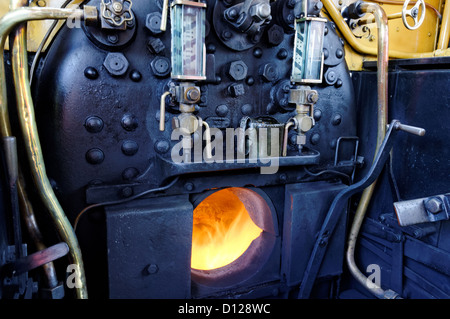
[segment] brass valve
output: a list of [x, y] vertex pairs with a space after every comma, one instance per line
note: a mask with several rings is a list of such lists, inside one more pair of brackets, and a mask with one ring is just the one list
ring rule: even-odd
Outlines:
[[201, 130], [201, 126], [205, 128], [206, 154], [207, 159], [212, 158], [211, 139], [210, 127], [207, 122], [204, 121], [199, 117], [193, 114], [195, 110], [195, 104], [199, 102], [201, 95], [200, 88], [189, 83], [183, 83], [177, 86], [173, 86], [170, 91], [165, 92], [161, 97], [160, 104], [160, 131], [165, 131], [165, 103], [167, 96], [173, 95], [179, 104], [180, 115], [173, 120], [173, 129], [180, 129], [187, 134], [190, 135], [194, 134], [197, 130]]
[[297, 141], [296, 141], [300, 148], [306, 143], [306, 137], [305, 133], [312, 129], [315, 124], [313, 116], [312, 117], [314, 105], [318, 99], [318, 93], [307, 86], [300, 86], [290, 90], [289, 103], [296, 104], [296, 115], [287, 121], [285, 127], [282, 150], [282, 156], [287, 156], [287, 142], [289, 129], [294, 128], [297, 132]]

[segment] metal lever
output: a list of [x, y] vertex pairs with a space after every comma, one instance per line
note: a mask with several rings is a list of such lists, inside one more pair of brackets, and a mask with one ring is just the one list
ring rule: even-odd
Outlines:
[[298, 297], [301, 299], [309, 297], [315, 281], [320, 269], [326, 250], [338, 221], [347, 204], [349, 198], [355, 194], [363, 190], [374, 182], [378, 177], [382, 171], [385, 163], [395, 142], [395, 138], [399, 130], [414, 134], [421, 136], [425, 133], [425, 129], [401, 124], [398, 120], [393, 120], [391, 123], [370, 169], [366, 176], [358, 182], [344, 189], [336, 196], [331, 205], [319, 233], [304, 274]]
[[21, 258], [12, 263], [4, 265], [4, 267], [2, 270], [2, 274], [8, 276], [15, 275], [17, 276], [30, 271], [43, 265], [56, 260], [68, 254], [69, 250], [68, 245], [64, 242], [62, 242], [27, 256]]
[[400, 122], [396, 122], [394, 128], [397, 130], [401, 130], [406, 132], [412, 134], [419, 136], [424, 136], [426, 132], [426, 130], [422, 128], [412, 126], [408, 125], [401, 124]]

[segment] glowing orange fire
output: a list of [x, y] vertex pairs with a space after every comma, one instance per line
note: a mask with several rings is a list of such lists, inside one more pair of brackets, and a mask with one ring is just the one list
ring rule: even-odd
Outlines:
[[262, 231], [259, 227], [254, 224], [249, 215], [244, 205], [236, 195], [229, 189], [224, 189], [209, 196], [197, 206], [194, 212], [193, 234], [192, 247], [191, 267], [195, 269], [204, 270], [209, 270], [218, 268], [229, 264], [235, 260], [247, 250], [252, 241], [258, 237]]

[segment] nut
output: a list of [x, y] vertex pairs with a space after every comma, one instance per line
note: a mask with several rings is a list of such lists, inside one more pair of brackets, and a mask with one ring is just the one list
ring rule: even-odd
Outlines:
[[276, 24], [274, 24], [267, 32], [268, 39], [268, 43], [273, 46], [276, 46], [280, 44], [284, 39], [284, 31], [282, 27]]
[[278, 71], [275, 65], [271, 63], [268, 63], [263, 66], [262, 76], [265, 81], [270, 82], [274, 82], [278, 80], [279, 76]]
[[127, 71], [129, 66], [129, 63], [125, 56], [121, 53], [109, 53], [106, 57], [104, 62], [103, 64], [109, 73], [113, 76], [120, 76], [124, 75]]
[[238, 81], [243, 80], [245, 79], [247, 75], [248, 69], [247, 65], [241, 60], [231, 62], [227, 73], [234, 81]]
[[153, 34], [158, 34], [162, 33], [161, 28], [161, 23], [162, 17], [161, 13], [157, 12], [153, 12], [149, 14], [148, 14], [146, 18], [146, 28]]

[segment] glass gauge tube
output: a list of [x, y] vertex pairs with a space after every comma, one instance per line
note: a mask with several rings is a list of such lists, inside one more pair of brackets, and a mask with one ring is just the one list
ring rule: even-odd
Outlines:
[[326, 19], [308, 17], [296, 20], [295, 25], [295, 38], [292, 70], [291, 77], [291, 81], [297, 83], [322, 83], [323, 65], [323, 46], [324, 30]]
[[190, 1], [176, 0], [172, 2], [171, 9], [172, 63], [172, 78], [182, 80], [206, 80], [205, 61], [205, 32], [206, 10], [206, 4], [200, 2]]

